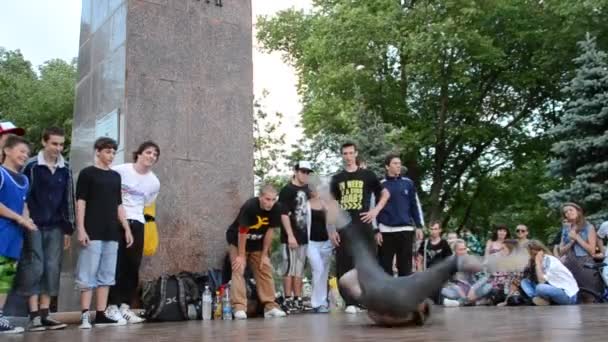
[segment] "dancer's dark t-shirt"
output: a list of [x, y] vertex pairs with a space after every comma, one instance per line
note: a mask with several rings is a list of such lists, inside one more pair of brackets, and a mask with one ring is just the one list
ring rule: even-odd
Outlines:
[[426, 244], [426, 250], [425, 249], [425, 241], [422, 242], [418, 251], [418, 254], [423, 257], [424, 257], [426, 251], [426, 267], [427, 268], [431, 267], [439, 262], [452, 255], [451, 248], [446, 240], [442, 239], [436, 244], [431, 243], [430, 238]]
[[371, 196], [373, 192], [378, 200], [383, 188], [380, 181], [372, 171], [364, 169], [358, 169], [352, 173], [343, 170], [332, 177], [330, 184], [330, 191], [339, 204], [341, 208], [350, 214], [352, 222], [356, 224], [361, 222], [360, 213], [369, 211], [371, 202]]
[[241, 208], [237, 217], [227, 230], [226, 237], [228, 243], [238, 247], [238, 236], [240, 227], [244, 227], [248, 228], [246, 250], [248, 252], [261, 251], [263, 248], [263, 239], [266, 233], [269, 228], [280, 228], [281, 208], [280, 204], [275, 203], [271, 210], [265, 210], [260, 207], [259, 197], [253, 197], [245, 202]]
[[[296, 240], [299, 245], [303, 245], [308, 243], [307, 221], [308, 210], [307, 209], [307, 202], [310, 196], [310, 191], [307, 185], [302, 186], [298, 186], [290, 182], [281, 191], [279, 195], [279, 202], [280, 202], [285, 214], [289, 215], [292, 231]], [[281, 230], [281, 243], [287, 243], [287, 235], [283, 226]]]

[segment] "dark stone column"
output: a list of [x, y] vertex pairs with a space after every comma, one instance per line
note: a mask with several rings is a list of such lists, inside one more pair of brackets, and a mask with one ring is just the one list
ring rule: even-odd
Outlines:
[[[253, 194], [252, 155], [252, 102], [253, 98], [251, 0], [223, 1], [222, 6], [202, 0], [83, 0], [78, 78], [71, 157], [74, 173], [93, 162], [93, 144], [99, 119], [118, 109], [120, 146], [117, 163], [131, 161], [131, 153], [139, 143], [149, 139], [156, 141], [161, 147], [161, 156], [155, 171], [161, 182], [161, 193], [157, 201], [157, 219], [160, 236], [160, 246], [156, 256], [145, 258], [142, 268], [143, 279], [183, 270], [200, 271], [219, 266], [226, 247], [224, 232], [237, 213], [240, 203]], [[78, 308], [72, 275], [78, 251], [77, 246], [65, 257], [60, 310]]]

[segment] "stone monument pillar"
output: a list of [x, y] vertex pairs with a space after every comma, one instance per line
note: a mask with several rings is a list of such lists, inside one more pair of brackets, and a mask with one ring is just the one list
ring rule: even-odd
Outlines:
[[[253, 193], [252, 156], [252, 109], [253, 91], [252, 68], [252, 17], [251, 0], [83, 0], [76, 100], [74, 115], [71, 160], [76, 179], [79, 170], [93, 162], [93, 142], [100, 135], [115, 137], [120, 145], [116, 163], [131, 162], [131, 152], [142, 142], [149, 139], [159, 143], [161, 150], [160, 160], [154, 170], [161, 181], [161, 192], [157, 202], [157, 220], [160, 238], [159, 250], [155, 256], [143, 258], [142, 274], [144, 279], [183, 270], [200, 271], [219, 266], [226, 249], [224, 232], [236, 215], [239, 205]], [[65, 257], [60, 310], [75, 309], [73, 273], [78, 251], [76, 246]]]

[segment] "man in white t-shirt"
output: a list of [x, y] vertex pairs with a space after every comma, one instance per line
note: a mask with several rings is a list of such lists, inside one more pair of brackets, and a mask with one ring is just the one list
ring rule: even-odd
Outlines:
[[161, 183], [151, 169], [157, 161], [160, 154], [160, 150], [157, 144], [151, 141], [146, 141], [140, 145], [138, 149], [133, 154], [134, 163], [128, 163], [115, 166], [113, 169], [120, 174], [123, 206], [133, 235], [133, 244], [130, 248], [126, 247], [125, 241], [120, 241], [118, 255], [115, 285], [110, 289], [108, 312], [114, 315], [123, 317], [130, 324], [140, 323], [145, 321], [130, 310], [130, 305], [136, 297], [136, 293], [139, 282], [139, 270], [143, 254], [145, 220], [144, 215], [144, 207], [153, 203], [158, 195]]

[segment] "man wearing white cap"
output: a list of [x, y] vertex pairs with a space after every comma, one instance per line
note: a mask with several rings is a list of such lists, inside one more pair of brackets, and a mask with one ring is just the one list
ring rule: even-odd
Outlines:
[[8, 121], [4, 121], [6, 122], [0, 122], [0, 158], [2, 158], [3, 154], [2, 149], [4, 146], [6, 139], [12, 134], [20, 136], [22, 136], [25, 134], [25, 130], [22, 128], [15, 126], [12, 122]]
[[308, 231], [307, 227], [308, 217], [308, 211], [307, 204], [310, 197], [310, 192], [308, 188], [308, 179], [309, 175], [312, 171], [312, 167], [310, 161], [299, 161], [294, 168], [294, 174], [289, 183], [280, 191], [279, 200], [283, 211], [281, 220], [283, 228], [281, 231], [281, 249], [283, 257], [283, 265], [282, 270], [284, 275], [285, 309], [292, 311], [300, 311], [303, 309], [302, 296], [302, 281], [306, 259], [308, 239]]

